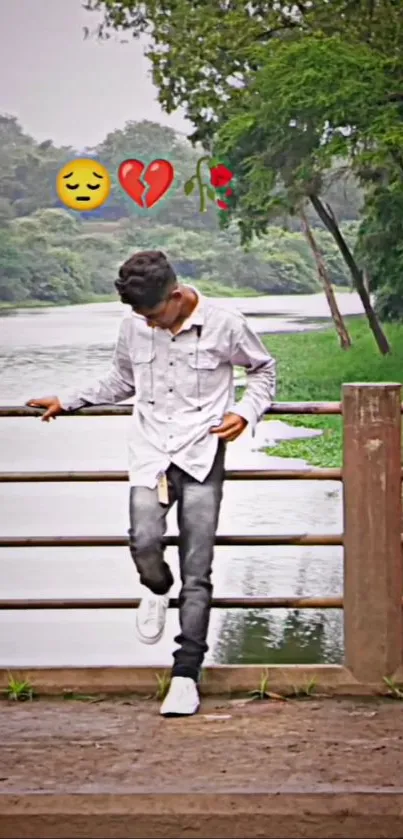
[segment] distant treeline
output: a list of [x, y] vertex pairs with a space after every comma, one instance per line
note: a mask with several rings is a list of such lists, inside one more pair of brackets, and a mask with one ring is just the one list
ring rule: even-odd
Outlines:
[[[150, 122], [128, 123], [124, 130], [111, 133], [100, 146], [87, 152], [102, 161], [115, 176], [110, 200], [96, 212], [78, 215], [62, 208], [55, 192], [56, 175], [60, 167], [78, 152], [69, 148], [56, 148], [51, 141], [39, 143], [24, 133], [14, 117], [4, 116], [0, 118], [0, 302], [16, 304], [33, 300], [52, 303], [76, 303], [113, 293], [113, 283], [118, 265], [135, 249], [160, 248], [166, 252], [182, 279], [200, 283], [207, 292], [214, 294], [234, 294], [249, 290], [257, 293], [282, 294], [315, 292], [320, 289], [313, 257], [296, 221], [285, 219], [271, 227], [267, 236], [254, 242], [247, 252], [240, 246], [237, 226], [221, 232], [213, 204], [200, 214], [197, 196], [183, 196], [183, 183], [194, 171], [200, 153], [170, 129]], [[174, 164], [179, 184], [155, 210], [140, 215], [116, 181], [116, 173], [122, 160], [135, 154], [146, 160], [164, 156]], [[332, 205], [350, 242], [354, 243], [361, 196], [352, 178], [331, 185]], [[331, 238], [322, 228], [316, 228], [316, 235], [326, 260], [331, 280], [337, 285], [348, 285], [345, 267]]]

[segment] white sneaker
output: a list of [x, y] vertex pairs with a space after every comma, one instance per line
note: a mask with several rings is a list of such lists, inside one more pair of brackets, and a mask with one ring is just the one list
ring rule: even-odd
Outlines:
[[186, 677], [173, 677], [170, 686], [168, 693], [161, 707], [160, 712], [162, 716], [172, 717], [179, 716], [187, 716], [195, 714], [199, 708], [200, 702], [198, 690], [196, 684], [192, 678]]
[[151, 645], [157, 643], [161, 638], [165, 629], [166, 614], [169, 603], [169, 594], [163, 595], [154, 595], [150, 593], [143, 598], [137, 610], [136, 619], [136, 629], [138, 638], [142, 643]]

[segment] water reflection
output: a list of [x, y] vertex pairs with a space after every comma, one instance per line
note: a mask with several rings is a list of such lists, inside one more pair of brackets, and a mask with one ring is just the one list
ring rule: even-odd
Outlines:
[[[220, 637], [215, 649], [215, 658], [217, 662], [228, 664], [289, 664], [340, 663], [343, 657], [342, 634], [342, 617], [336, 610], [332, 610], [333, 614], [316, 612], [279, 610], [277, 620], [269, 610], [247, 612], [241, 615], [231, 612], [226, 616], [220, 630]], [[329, 619], [332, 623], [332, 636], [328, 638]]]

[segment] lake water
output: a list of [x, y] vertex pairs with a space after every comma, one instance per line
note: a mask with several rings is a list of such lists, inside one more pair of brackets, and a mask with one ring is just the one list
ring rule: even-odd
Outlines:
[[[9, 312], [0, 318], [0, 405], [23, 404], [28, 398], [56, 392], [59, 387], [75, 387], [107, 370], [123, 309], [119, 302], [51, 309]], [[132, 665], [136, 664], [169, 665], [177, 626], [177, 610], [170, 610], [164, 637], [155, 647], [145, 647], [137, 642], [134, 631], [135, 614], [130, 610], [37, 611], [0, 612], [0, 667], [37, 666]], [[212, 610], [207, 663], [340, 662], [343, 653], [342, 614], [338, 610], [314, 611], [269, 610], [232, 611]], [[140, 596], [140, 587], [127, 548], [27, 548], [0, 550], [0, 585], [3, 598], [31, 598]], [[127, 483], [73, 484], [0, 484], [0, 532], [4, 535], [113, 535], [126, 533], [128, 525]], [[36, 419], [0, 419], [0, 470], [127, 469], [126, 448], [129, 417], [65, 418], [47, 425]], [[213, 575], [215, 596], [325, 596], [342, 594], [342, 551], [339, 547], [217, 547]], [[269, 533], [342, 532], [342, 488], [337, 482], [230, 482], [226, 483], [218, 533]], [[258, 332], [281, 332], [318, 327], [316, 319], [328, 316], [324, 295], [238, 299], [225, 299], [225, 305], [242, 309]], [[260, 423], [255, 442], [246, 434], [228, 448], [227, 468], [289, 468], [305, 465], [300, 461], [269, 457], [255, 448], [263, 444], [298, 432], [277, 419]], [[361, 314], [361, 305], [354, 294], [341, 294], [338, 301], [343, 314]], [[167, 557], [177, 578], [176, 548], [168, 548]], [[177, 533], [174, 510], [169, 517], [169, 533]]]

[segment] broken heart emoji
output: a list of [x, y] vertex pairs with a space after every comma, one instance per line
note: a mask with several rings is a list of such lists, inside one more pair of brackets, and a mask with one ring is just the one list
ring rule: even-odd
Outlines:
[[143, 162], [137, 159], [127, 159], [121, 163], [118, 172], [119, 181], [122, 187], [132, 200], [142, 208], [148, 209], [155, 205], [167, 192], [170, 188], [174, 179], [174, 168], [170, 162], [164, 159], [153, 160], [146, 168]]

